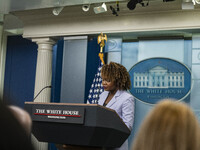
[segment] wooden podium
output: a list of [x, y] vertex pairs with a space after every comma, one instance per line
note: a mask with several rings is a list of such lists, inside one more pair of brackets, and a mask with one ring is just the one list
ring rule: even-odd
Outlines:
[[61, 144], [83, 146], [111, 148], [120, 147], [128, 137], [130, 133], [130, 131], [121, 119], [114, 110], [95, 104], [81, 104], [59, 103], [45, 103], [25, 102], [25, 108], [31, 116], [33, 123], [32, 128], [32, 132], [37, 139], [42, 142], [47, 142]]

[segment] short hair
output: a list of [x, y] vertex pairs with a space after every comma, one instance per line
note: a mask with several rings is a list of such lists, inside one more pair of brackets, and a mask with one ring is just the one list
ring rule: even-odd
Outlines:
[[161, 150], [159, 149], [166, 150], [199, 150], [200, 148], [200, 141], [199, 143], [200, 135], [200, 129], [198, 121], [191, 109], [185, 104], [181, 102], [177, 102], [173, 100], [166, 99], [157, 104], [155, 107], [147, 116], [138, 132], [138, 133], [134, 141], [132, 150]]
[[[34, 148], [31, 142], [31, 138], [30, 135], [28, 135], [25, 129], [22, 125], [19, 119], [19, 115], [17, 119], [15, 116], [15, 115], [9, 107], [3, 103], [2, 99], [0, 97], [0, 134], [1, 132], [0, 137], [3, 139], [0, 141], [1, 149], [12, 150], [16, 149], [25, 150], [34, 150]], [[5, 97], [4, 102], [6, 102], [9, 100], [6, 98]]]
[[128, 73], [126, 68], [122, 65], [114, 62], [110, 62], [109, 64], [104, 64], [101, 71], [101, 76], [104, 78], [106, 78], [110, 80], [110, 81], [114, 81], [116, 85], [119, 90], [126, 90], [130, 89], [131, 84], [130, 77], [129, 73]]

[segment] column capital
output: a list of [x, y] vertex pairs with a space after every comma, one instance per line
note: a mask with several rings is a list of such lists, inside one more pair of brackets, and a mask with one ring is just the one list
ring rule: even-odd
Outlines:
[[43, 38], [35, 38], [31, 40], [36, 43], [37, 43], [38, 47], [38, 51], [44, 51], [45, 50], [52, 51], [52, 48], [54, 44], [55, 44], [57, 40], [53, 38], [47, 37]]
[[34, 38], [33, 37], [32, 42], [36, 42], [38, 45], [41, 44], [47, 44], [54, 45], [56, 43], [57, 39], [55, 38], [46, 37], [42, 38]]

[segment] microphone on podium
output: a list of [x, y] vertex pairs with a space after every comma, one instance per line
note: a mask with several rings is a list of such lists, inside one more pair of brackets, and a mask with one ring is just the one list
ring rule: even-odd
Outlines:
[[48, 88], [52, 88], [52, 86], [45, 86], [45, 87], [41, 89], [38, 93], [33, 99], [33, 101], [37, 98], [44, 89]]

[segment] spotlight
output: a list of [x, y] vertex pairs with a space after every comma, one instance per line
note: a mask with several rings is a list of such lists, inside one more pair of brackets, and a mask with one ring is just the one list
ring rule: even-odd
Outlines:
[[194, 1], [198, 4], [200, 4], [200, 0], [196, 0]]
[[107, 11], [107, 7], [105, 3], [104, 2], [101, 6], [95, 7], [94, 6], [94, 11], [96, 14], [106, 12]]
[[195, 5], [196, 4], [200, 4], [200, 0], [192, 0], [193, 4]]
[[146, 4], [142, 1], [144, 0], [131, 0], [127, 3], [127, 7], [131, 10], [133, 10], [137, 7], [136, 6], [138, 3], [142, 5], [142, 7], [145, 7], [149, 5], [149, 0], [148, 1]]
[[137, 2], [138, 3], [142, 3], [142, 0], [131, 0], [127, 3], [127, 7], [131, 10], [134, 10], [136, 7]]
[[182, 9], [185, 10], [190, 9], [194, 9], [194, 4], [192, 0], [182, 0]]
[[63, 9], [65, 7], [57, 7], [53, 9], [52, 13], [56, 16], [58, 16]]
[[82, 6], [82, 10], [85, 12], [89, 11], [90, 7], [90, 5], [88, 4], [86, 4]]

